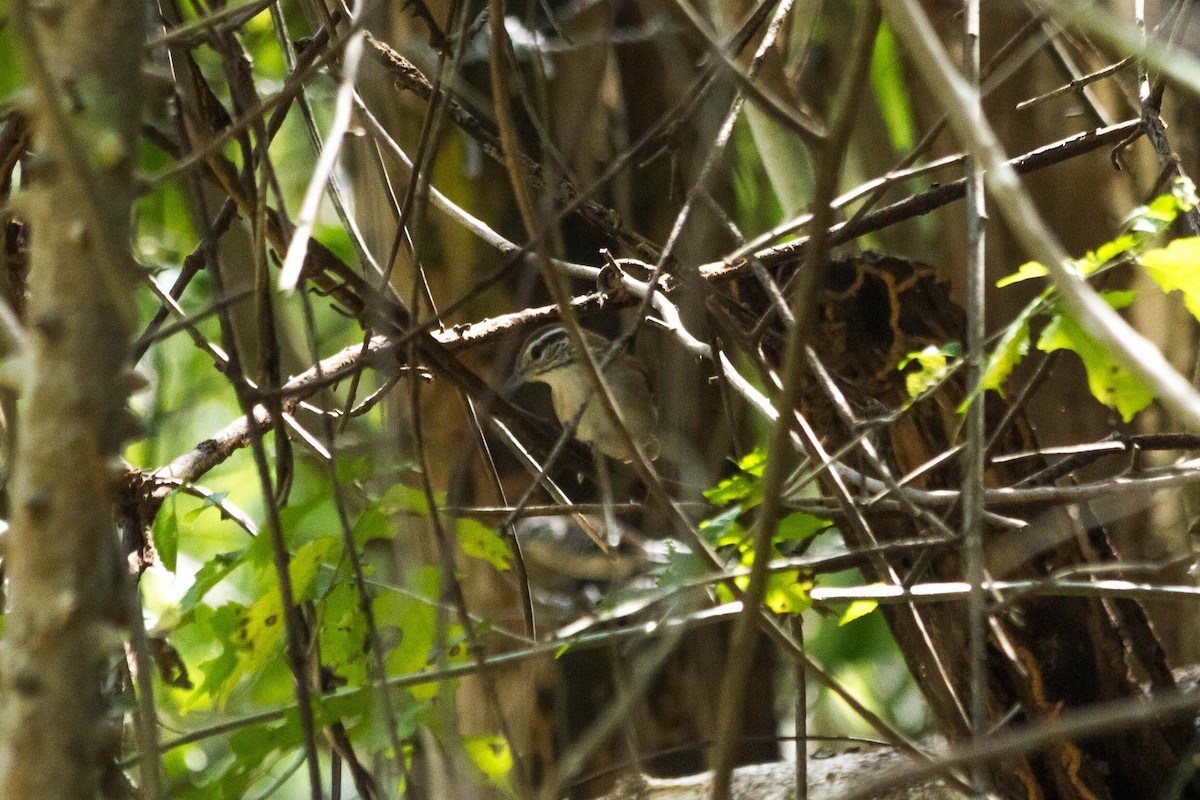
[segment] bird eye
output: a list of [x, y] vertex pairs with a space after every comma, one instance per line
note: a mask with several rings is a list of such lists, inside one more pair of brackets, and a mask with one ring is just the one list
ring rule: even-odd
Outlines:
[[530, 348], [530, 356], [532, 360], [536, 361], [540, 359], [543, 351], [543, 345], [537, 344]]

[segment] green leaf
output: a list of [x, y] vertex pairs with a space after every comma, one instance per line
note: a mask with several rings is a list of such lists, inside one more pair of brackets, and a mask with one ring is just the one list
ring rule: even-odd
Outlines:
[[1047, 276], [1049, 273], [1048, 269], [1039, 263], [1030, 261], [1024, 264], [1014, 273], [999, 280], [996, 284], [997, 288], [1003, 288], [1010, 285], [1028, 280]]
[[355, 524], [353, 530], [353, 541], [360, 547], [373, 540], [392, 538], [394, 532], [387, 516], [375, 505], [371, 505], [364, 510]]
[[238, 664], [238, 654], [233, 641], [234, 634], [246, 609], [238, 603], [228, 603], [215, 610], [205, 605], [198, 605], [191, 614], [192, 623], [204, 638], [219, 645], [220, 649], [215, 656], [204, 661], [194, 668], [189, 665], [189, 672], [198, 686], [181, 705], [180, 713], [186, 713], [193, 708], [203, 706], [211, 697], [223, 702], [227, 688], [237, 679], [235, 674]]
[[906, 373], [906, 390], [910, 398], [914, 399], [937, 385], [942, 381], [961, 354], [961, 346], [956, 342], [951, 342], [941, 347], [930, 345], [919, 351], [909, 353], [897, 366], [897, 370], [904, 370], [911, 364], [918, 364], [921, 369]]
[[[1004, 385], [1013, 370], [1024, 358], [1028, 353], [1030, 344], [1030, 320], [1037, 307], [1037, 303], [1031, 303], [1021, 313], [1005, 330], [989, 356], [985, 365], [979, 388], [983, 390], [994, 390], [1004, 397]], [[971, 398], [968, 398], [959, 410], [964, 411]]]
[[[372, 606], [377, 624], [382, 629], [390, 627], [400, 630], [400, 640], [387, 658], [387, 668], [390, 674], [412, 674], [424, 669], [429, 662], [437, 635], [437, 621], [434, 606], [415, 598], [401, 595], [393, 592], [376, 597]], [[421, 687], [414, 687], [414, 694], [420, 696], [430, 696], [436, 692], [436, 683]]]
[[[1153, 398], [1151, 391], [1137, 376], [1114, 359], [1108, 349], [1100, 345], [1086, 333], [1078, 323], [1063, 310], [1059, 309], [1042, 333], [1037, 345], [1041, 351], [1050, 352], [1061, 349], [1071, 350], [1079, 355], [1087, 371], [1089, 388], [1093, 395], [1102, 403], [1117, 410], [1127, 423], [1135, 414], [1149, 405]], [[1101, 295], [1114, 309], [1126, 306], [1133, 300], [1134, 292], [1108, 292]]]
[[260, 765], [273, 753], [297, 746], [304, 738], [297, 718], [294, 722], [280, 722], [251, 725], [233, 733], [229, 741], [231, 751], [239, 762], [245, 765]]
[[500, 535], [478, 522], [470, 519], [460, 519], [457, 524], [458, 541], [465, 555], [488, 562], [498, 571], [507, 571], [510, 567], [509, 559], [511, 555], [508, 545]]
[[1147, 273], [1167, 294], [1177, 290], [1183, 293], [1185, 305], [1193, 316], [1200, 320], [1200, 238], [1190, 237], [1177, 239], [1169, 243], [1167, 247], [1148, 251], [1141, 257], [1141, 262]]
[[[375, 689], [367, 687], [351, 696], [361, 696], [363, 709], [358, 715], [360, 720], [348, 728], [349, 739], [365, 752], [376, 754], [391, 754], [392, 730], [403, 741], [411, 739], [424, 721], [427, 725], [430, 718], [430, 703], [426, 701], [416, 701], [409, 692], [392, 691], [395, 728], [391, 728], [385, 715], [377, 712], [373, 695]], [[385, 793], [384, 797], [408, 797], [405, 792], [399, 790]]]
[[775, 542], [806, 540], [830, 528], [832, 524], [829, 520], [822, 519], [802, 512], [794, 512], [784, 517], [779, 521], [774, 538]]
[[316, 595], [315, 587], [317, 574], [322, 566], [335, 560], [342, 548], [342, 541], [339, 537], [325, 536], [313, 540], [303, 545], [291, 558], [289, 572], [293, 595], [297, 603], [315, 599]]
[[1179, 211], [1179, 203], [1174, 195], [1159, 195], [1147, 206], [1144, 216], [1153, 220], [1168, 224], [1174, 221]]
[[755, 477], [762, 477], [765, 470], [767, 458], [766, 448], [761, 447], [756, 447], [749, 453], [738, 460], [737, 465], [739, 469]]
[[[273, 565], [273, 553], [272, 536], [268, 534], [255, 536], [253, 541], [245, 549], [244, 560], [259, 570]], [[295, 521], [281, 514], [281, 523], [284, 531], [295, 531]], [[282, 509], [286, 512], [290, 509]]]
[[348, 484], [366, 480], [372, 473], [373, 466], [370, 458], [364, 456], [356, 458], [339, 458], [337, 462], [337, 477], [339, 482]]
[[216, 555], [202, 566], [195, 574], [193, 583], [180, 602], [180, 613], [186, 613], [198, 604], [210, 590], [242, 564], [246, 551], [240, 550]]
[[165, 506], [155, 518], [152, 529], [152, 540], [160, 562], [164, 568], [173, 573], [176, 571], [179, 535], [179, 519], [177, 514], [175, 498], [173, 494], [166, 502]]
[[324, 727], [339, 721], [348, 722], [369, 715], [374, 704], [373, 689], [369, 687], [364, 687], [360, 690], [334, 696], [324, 696], [314, 699], [314, 721], [316, 725]]
[[[785, 216], [764, 164], [764, 158], [752, 128], [745, 115], [739, 115], [734, 125], [729, 150], [730, 184], [734, 199], [733, 205], [734, 221], [744, 229], [762, 230], [774, 227]], [[800, 156], [799, 163], [806, 163], [806, 159]], [[803, 185], [804, 179], [798, 179]]]
[[[359, 596], [353, 580], [339, 581], [326, 595], [319, 628], [319, 639], [323, 663], [351, 685], [364, 685], [366, 681], [366, 627], [359, 603]], [[382, 639], [394, 638], [390, 624], [386, 624], [377, 618], [377, 628]]]
[[799, 571], [788, 571], [772, 573], [768, 576], [764, 602], [774, 613], [781, 614], [785, 613], [798, 614], [809, 609], [812, 604], [810, 594], [814, 584], [811, 578], [802, 578]]
[[203, 512], [210, 508], [216, 508], [219, 510], [230, 492], [226, 490], [212, 493], [204, 498], [201, 506], [187, 513], [184, 517], [184, 521], [188, 523], [194, 523]]
[[1189, 210], [1197, 205], [1196, 188], [1189, 179], [1181, 178], [1175, 181], [1170, 194], [1161, 195], [1145, 206], [1139, 207], [1132, 212], [1126, 222], [1126, 226], [1140, 242], [1166, 229], [1175, 219], [1179, 213]]
[[732, 530], [742, 530], [736, 521], [743, 511], [742, 506], [735, 506], [709, 519], [700, 522], [699, 529], [701, 536], [713, 546], [719, 546], [725, 542], [726, 535]]
[[[275, 661], [284, 635], [285, 617], [279, 584], [272, 584], [263, 595], [254, 601], [242, 614], [237, 627], [232, 633], [231, 640], [237, 654], [236, 668], [227, 676], [218, 693], [225, 698], [243, 676], [264, 674]], [[321, 567], [331, 559], [341, 546], [341, 539], [327, 535], [303, 545], [292, 558], [289, 568], [289, 576], [296, 602], [301, 602], [315, 598], [315, 579]]]
[[889, 26], [885, 23], [879, 27], [874, 46], [870, 68], [870, 79], [891, 144], [897, 152], [905, 152], [913, 147], [915, 127], [908, 88], [900, 66], [901, 62], [896, 49], [894, 38]]
[[[424, 493], [420, 490], [401, 483], [391, 486], [377, 505], [382, 514], [389, 515], [404, 512], [427, 517], [430, 513], [428, 504]], [[435, 501], [439, 500], [435, 496]]]
[[748, 508], [757, 505], [761, 500], [761, 480], [740, 472], [721, 480], [716, 486], [703, 492], [706, 499], [714, 506], [720, 507], [732, 503], [744, 503]]
[[285, 622], [283, 606], [279, 589], [275, 587], [257, 600], [245, 611], [233, 636], [233, 643], [238, 653], [238, 663], [236, 673], [230, 677], [226, 689], [230, 688], [243, 675], [262, 671], [270, 661], [276, 657], [278, 646], [282, 642]]
[[764, 448], [758, 447], [737, 462], [738, 472], [722, 480], [714, 487], [703, 492], [707, 500], [714, 506], [722, 506], [731, 503], [741, 503], [747, 510], [761, 502], [761, 479], [766, 463], [766, 452]]
[[667, 546], [666, 563], [654, 571], [657, 586], [662, 587], [677, 586], [682, 583], [707, 575], [709, 571], [708, 566], [698, 554], [688, 549], [681, 549], [668, 542]]
[[478, 768], [487, 783], [497, 788], [506, 796], [515, 800], [517, 796], [508, 777], [513, 767], [513, 756], [504, 737], [489, 735], [479, 735], [464, 738], [463, 743], [464, 749], [474, 765]]
[[[34, 106], [32, 98], [33, 91], [29, 84], [24, 61], [19, 55], [21, 50], [14, 43], [16, 32], [20, 30], [16, 25], [6, 24], [0, 28], [0, 96], [5, 104], [11, 104], [23, 108], [30, 108]], [[13, 13], [11, 4], [6, 4], [6, 8], [10, 9], [4, 16]], [[17, 97], [10, 96], [18, 93]]]
[[878, 606], [878, 602], [874, 600], [857, 600], [852, 602], [839, 619], [838, 625], [843, 626], [869, 614], [875, 610]]
[[348, 263], [353, 262], [356, 257], [356, 251], [350, 239], [349, 235], [343, 227], [318, 223], [315, 227], [315, 238], [343, 261]]
[[1137, 243], [1134, 236], [1126, 234], [1119, 236], [1115, 239], [1100, 246], [1096, 251], [1089, 253], [1086, 259], [1089, 263], [1094, 265], [1093, 269], [1085, 270], [1085, 274], [1090, 274], [1094, 269], [1135, 248]]

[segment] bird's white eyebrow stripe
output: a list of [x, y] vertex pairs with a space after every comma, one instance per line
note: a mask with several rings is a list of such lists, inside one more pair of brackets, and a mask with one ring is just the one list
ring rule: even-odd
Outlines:
[[543, 346], [551, 339], [564, 337], [566, 333], [565, 329], [559, 326], [556, 326], [546, 331], [531, 341], [526, 349], [531, 349], [537, 346]]

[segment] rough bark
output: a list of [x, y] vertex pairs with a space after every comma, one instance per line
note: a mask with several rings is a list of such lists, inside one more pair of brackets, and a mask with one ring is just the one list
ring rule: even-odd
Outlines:
[[5, 561], [12, 596], [0, 669], [0, 795], [10, 800], [94, 798], [104, 778], [105, 750], [116, 737], [107, 735], [101, 681], [113, 653], [110, 627], [120, 622], [119, 582], [123, 574], [116, 553], [111, 509], [113, 466], [123, 438], [127, 389], [120, 381], [135, 313], [132, 298], [135, 272], [128, 249], [135, 138], [139, 117], [139, 55], [142, 51], [144, 6], [135, 2], [15, 2], [9, 19], [19, 39], [30, 81], [35, 87], [36, 151], [18, 207], [31, 227], [28, 317], [30, 368], [23, 389], [27, 402], [19, 427], [19, 446], [14, 469], [12, 528]]

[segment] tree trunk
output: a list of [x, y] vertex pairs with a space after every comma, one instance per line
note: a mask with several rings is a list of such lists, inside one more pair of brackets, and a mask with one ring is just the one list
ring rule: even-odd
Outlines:
[[111, 508], [113, 468], [125, 431], [124, 403], [128, 389], [120, 379], [135, 316], [132, 294], [136, 274], [128, 249], [135, 139], [139, 120], [139, 81], [145, 9], [140, 2], [59, 3], [16, 1], [9, 19], [20, 40], [29, 77], [36, 88], [36, 153], [25, 174], [28, 188], [18, 203], [31, 227], [28, 319], [30, 368], [23, 388], [29, 400], [21, 421], [14, 471], [12, 526], [5, 565], [11, 588], [0, 693], [0, 795], [10, 800], [94, 798], [101, 783], [107, 742], [101, 680], [112, 657], [106, 628], [120, 621], [119, 582], [123, 572], [116, 554]]

